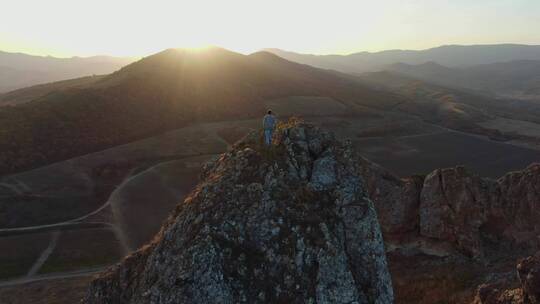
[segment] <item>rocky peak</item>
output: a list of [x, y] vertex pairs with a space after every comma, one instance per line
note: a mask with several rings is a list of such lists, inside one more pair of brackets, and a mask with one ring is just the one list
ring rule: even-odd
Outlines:
[[201, 182], [187, 199], [178, 205], [152, 243], [142, 248], [92, 282], [84, 303], [393, 303], [393, 295], [381, 232], [374, 207], [368, 196], [365, 183], [361, 176], [362, 160], [348, 144], [337, 141], [331, 134], [308, 124], [295, 122], [279, 126], [272, 148], [263, 147], [260, 133], [252, 133], [219, 158], [205, 167], [201, 176]]

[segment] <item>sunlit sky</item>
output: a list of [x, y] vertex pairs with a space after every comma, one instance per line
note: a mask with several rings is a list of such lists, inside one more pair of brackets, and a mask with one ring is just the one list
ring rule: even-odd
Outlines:
[[119, 56], [143, 56], [171, 47], [199, 47], [214, 45], [245, 53], [271, 47], [306, 53], [324, 54], [333, 53], [344, 54], [362, 51], [378, 51], [388, 49], [423, 49], [446, 44], [483, 44], [506, 43], [540, 44], [540, 0], [350, 0], [329, 0], [325, 1], [309, 0], [178, 0], [174, 1], [158, 0], [148, 1], [124, 0], [2, 0], [0, 5], [0, 50], [62, 57], [104, 54]]

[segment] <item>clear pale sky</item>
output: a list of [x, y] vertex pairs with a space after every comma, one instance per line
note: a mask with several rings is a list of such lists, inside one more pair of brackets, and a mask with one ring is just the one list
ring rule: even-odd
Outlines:
[[86, 56], [100, 54], [120, 56], [142, 56], [172, 47], [200, 47], [208, 45], [217, 45], [233, 50], [246, 53], [269, 47], [279, 48], [299, 52], [323, 54], [332, 53], [346, 54], [361, 51], [378, 51], [388, 49], [423, 49], [446, 44], [483, 44], [506, 43], [540, 44], [540, 0], [354, 0], [350, 1], [340, 0], [269, 0], [265, 1], [249, 0], [178, 0], [174, 1], [158, 0], [148, 1], [124, 0], [2, 0], [0, 14], [0, 50], [54, 56]]

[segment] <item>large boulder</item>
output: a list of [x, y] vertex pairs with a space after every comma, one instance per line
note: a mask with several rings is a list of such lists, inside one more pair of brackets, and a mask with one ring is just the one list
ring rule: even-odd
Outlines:
[[539, 249], [540, 221], [540, 163], [535, 163], [528, 166], [525, 170], [510, 172], [498, 180], [499, 189], [501, 197], [501, 202], [499, 203], [500, 215], [513, 225], [506, 231], [506, 235], [512, 238], [517, 243], [521, 243]]
[[364, 185], [367, 191], [369, 196], [375, 204], [383, 233], [385, 238], [389, 239], [399, 237], [404, 234], [416, 231], [418, 229], [419, 219], [418, 215], [419, 209], [419, 200], [423, 182], [423, 178], [419, 176], [415, 176], [404, 178], [399, 178], [387, 170], [372, 162], [364, 158], [361, 158], [361, 173], [364, 181]]
[[480, 256], [482, 252], [479, 233], [480, 227], [486, 222], [490, 212], [492, 197], [493, 193], [497, 191], [495, 182], [482, 179], [476, 175], [470, 174], [462, 167], [442, 169], [436, 170], [427, 176], [424, 182], [420, 198], [419, 210], [420, 234], [427, 237], [454, 243], [464, 252], [473, 256]]
[[273, 147], [267, 148], [261, 145], [260, 134], [253, 133], [204, 169], [201, 182], [188, 199], [178, 205], [153, 242], [139, 250], [92, 282], [83, 303], [393, 303], [394, 299], [381, 232], [374, 207], [368, 196], [361, 174], [361, 161], [350, 145], [337, 142], [332, 135], [308, 124], [294, 123], [280, 128], [276, 135]]

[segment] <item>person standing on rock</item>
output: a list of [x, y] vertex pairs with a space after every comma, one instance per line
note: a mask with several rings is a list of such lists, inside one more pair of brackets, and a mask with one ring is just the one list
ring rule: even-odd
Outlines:
[[265, 144], [269, 147], [272, 143], [272, 138], [273, 134], [276, 124], [276, 119], [271, 110], [268, 110], [267, 114], [264, 116], [263, 121], [264, 136]]

